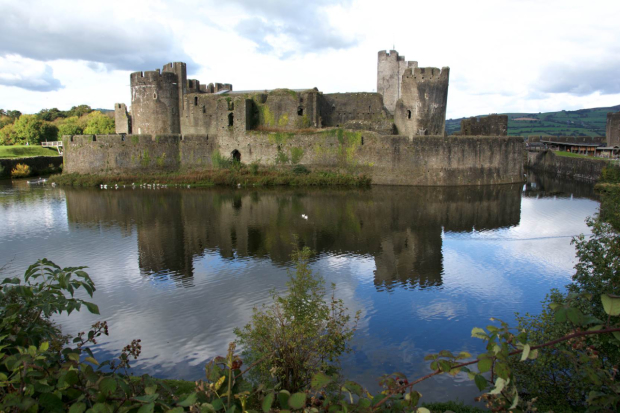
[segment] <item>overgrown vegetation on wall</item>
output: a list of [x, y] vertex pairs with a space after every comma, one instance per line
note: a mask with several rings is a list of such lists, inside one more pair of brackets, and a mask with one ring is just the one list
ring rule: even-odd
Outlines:
[[63, 135], [96, 134], [110, 134], [115, 132], [115, 126], [114, 119], [98, 111], [94, 111], [88, 105], [79, 105], [67, 111], [61, 111], [55, 108], [42, 110], [38, 113], [33, 115], [22, 114], [18, 111], [4, 110], [0, 109], [0, 145], [12, 145], [37, 144], [43, 141], [56, 141]]

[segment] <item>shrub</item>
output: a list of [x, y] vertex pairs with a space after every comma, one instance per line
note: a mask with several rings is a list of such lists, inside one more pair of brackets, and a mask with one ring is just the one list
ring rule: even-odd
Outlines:
[[259, 164], [256, 162], [252, 162], [249, 166], [250, 173], [253, 175], [257, 175], [259, 170]]
[[342, 301], [335, 298], [333, 292], [329, 302], [324, 301], [325, 290], [323, 278], [313, 274], [309, 267], [310, 249], [306, 247], [293, 253], [292, 257], [296, 264], [295, 274], [289, 272], [288, 293], [285, 297], [272, 292], [273, 304], [254, 310], [251, 323], [240, 329], [235, 330], [239, 343], [244, 347], [243, 356], [248, 364], [257, 363], [252, 372], [254, 379], [261, 383], [270, 383], [288, 391], [298, 391], [309, 386], [312, 377], [319, 372], [333, 373], [338, 370], [337, 363], [339, 355], [351, 351], [348, 342], [355, 331], [360, 314], [356, 314], [353, 325], [349, 325], [351, 320]]
[[303, 165], [297, 164], [292, 169], [293, 173], [298, 174], [309, 174], [310, 172], [310, 171], [307, 167]]
[[31, 173], [30, 167], [28, 165], [22, 164], [17, 164], [12, 170], [10, 175], [14, 178], [21, 178], [28, 177]]

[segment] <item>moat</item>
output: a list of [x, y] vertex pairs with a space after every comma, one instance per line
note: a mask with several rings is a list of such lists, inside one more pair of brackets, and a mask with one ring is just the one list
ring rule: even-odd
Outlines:
[[[429, 372], [424, 355], [444, 349], [479, 353], [482, 341], [470, 338], [471, 328], [488, 326], [490, 316], [514, 322], [514, 312], [540, 312], [540, 302], [551, 288], [563, 288], [570, 280], [576, 260], [570, 237], [589, 231], [583, 220], [596, 212], [599, 204], [590, 185], [530, 176], [526, 185], [427, 188], [375, 187], [368, 189], [241, 189], [91, 190], [29, 185], [24, 181], [0, 181], [0, 265], [8, 264], [1, 277], [21, 275], [38, 258], [46, 257], [62, 266], [86, 265], [97, 287], [94, 299], [101, 309], [100, 318], [83, 312], [59, 320], [65, 332], [73, 334], [86, 329], [94, 320], [107, 319], [111, 336], [97, 347], [100, 355], [116, 353], [133, 338], [141, 338], [144, 352], [134, 368], [134, 374], [148, 373], [164, 378], [202, 379], [206, 359], [226, 353], [227, 343], [234, 339], [233, 329], [247, 324], [253, 307], [268, 302], [270, 289], [284, 290], [293, 242], [311, 247], [316, 253], [311, 268], [337, 286], [337, 293], [352, 311], [362, 310], [361, 322], [353, 344], [356, 352], [342, 359], [344, 375], [376, 391], [376, 377], [396, 370], [415, 378]], [[439, 377], [420, 386], [425, 401], [459, 398], [469, 403], [476, 389], [466, 378]]]

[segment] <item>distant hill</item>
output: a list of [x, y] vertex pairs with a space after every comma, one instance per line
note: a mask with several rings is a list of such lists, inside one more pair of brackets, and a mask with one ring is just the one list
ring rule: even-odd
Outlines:
[[[563, 136], [605, 136], [606, 122], [608, 112], [618, 112], [620, 109], [620, 105], [609, 107], [584, 109], [573, 111], [565, 111], [541, 113], [505, 113], [508, 117], [508, 134], [512, 136], [521, 136], [526, 137], [530, 135]], [[446, 130], [449, 135], [460, 131], [460, 123], [463, 118], [458, 119], [450, 119], [446, 121]], [[480, 115], [476, 117], [482, 117], [487, 115]]]

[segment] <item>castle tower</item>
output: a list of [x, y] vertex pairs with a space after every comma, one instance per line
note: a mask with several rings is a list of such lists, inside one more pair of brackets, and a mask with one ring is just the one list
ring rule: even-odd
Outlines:
[[130, 74], [132, 101], [131, 113], [132, 117], [132, 130], [134, 134], [180, 134], [179, 93], [180, 87], [176, 72], [170, 72], [160, 73], [159, 69], [155, 71], [137, 72]]
[[620, 146], [620, 112], [615, 113], [611, 112], [607, 114], [606, 134], [607, 146]]
[[187, 92], [187, 74], [186, 63], [180, 62], [167, 63], [169, 64], [164, 65], [162, 72], [167, 73], [173, 73], [177, 76], [178, 101], [178, 110], [179, 116], [184, 116], [183, 100], [184, 96]]
[[131, 121], [130, 117], [127, 112], [126, 105], [123, 103], [118, 103], [114, 105], [115, 109], [115, 132], [118, 134], [131, 134]]
[[449, 79], [449, 68], [445, 67], [441, 69], [435, 68], [410, 68], [406, 70], [402, 78], [402, 95], [396, 104], [395, 115], [395, 123], [399, 134], [408, 136], [421, 135], [444, 135]]
[[399, 56], [398, 51], [392, 50], [390, 52], [384, 51], [378, 52], [377, 88], [377, 92], [383, 96], [385, 106], [390, 114], [394, 114], [396, 103], [401, 97], [401, 79], [406, 69], [418, 67], [418, 62], [414, 61], [405, 61], [405, 56]]

